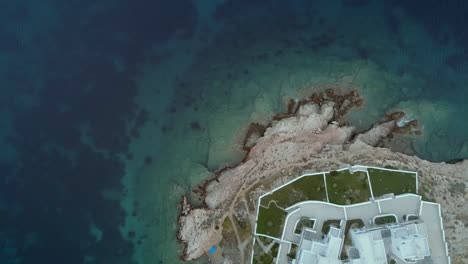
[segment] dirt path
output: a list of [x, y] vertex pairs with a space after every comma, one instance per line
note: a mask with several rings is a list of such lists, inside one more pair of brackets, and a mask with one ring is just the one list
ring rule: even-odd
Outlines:
[[245, 263], [244, 260], [245, 256], [244, 255], [244, 251], [242, 247], [241, 249], [241, 240], [238, 232], [237, 227], [234, 221], [233, 216], [234, 218], [233, 213], [230, 213], [228, 217], [231, 222], [233, 229], [235, 233], [238, 246], [240, 253], [240, 259], [241, 259], [240, 263]]

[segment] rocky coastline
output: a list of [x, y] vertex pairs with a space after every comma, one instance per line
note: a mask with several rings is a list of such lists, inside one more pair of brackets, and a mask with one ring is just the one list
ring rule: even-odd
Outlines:
[[[444, 222], [452, 263], [465, 263], [468, 256], [464, 247], [468, 242], [468, 206], [465, 202], [468, 196], [468, 161], [462, 159], [445, 163], [434, 163], [390, 150], [386, 145], [401, 134], [418, 136], [422, 133], [417, 120], [406, 120], [404, 112], [392, 112], [366, 131], [356, 132], [355, 128], [346, 122], [346, 114], [354, 108], [363, 106], [364, 101], [356, 91], [341, 93], [329, 89], [299, 101], [289, 100], [285, 112], [272, 116], [272, 122], [266, 125], [254, 123], [250, 125], [243, 142], [243, 147], [246, 152], [244, 159], [236, 166], [224, 167], [216, 172], [195, 190], [182, 198], [180, 209], [178, 239], [183, 245], [183, 251], [180, 258], [185, 261], [197, 259], [206, 254], [212, 246], [217, 246], [218, 250], [212, 257], [212, 263], [249, 263], [251, 250], [253, 228], [255, 224], [257, 198], [262, 194], [283, 183], [300, 175], [305, 171], [318, 171], [333, 170], [353, 164], [380, 166], [388, 166], [417, 171], [420, 176], [419, 192], [427, 199], [434, 200], [442, 205]], [[203, 202], [197, 206], [193, 206], [190, 201], [196, 198]]]

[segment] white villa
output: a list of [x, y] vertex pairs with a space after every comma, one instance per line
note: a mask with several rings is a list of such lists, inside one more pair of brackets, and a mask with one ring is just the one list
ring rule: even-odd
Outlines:
[[[421, 196], [414, 194], [405, 194], [397, 196], [388, 197], [367, 202], [348, 206], [339, 206], [316, 201], [310, 201], [297, 205], [295, 211], [291, 211], [291, 216], [288, 220], [298, 219], [292, 215], [309, 212], [317, 212], [318, 207], [322, 213], [328, 209], [343, 210], [342, 219], [338, 227], [331, 226], [329, 231], [326, 235], [316, 228], [303, 228], [301, 235], [291, 234], [283, 234], [283, 240], [293, 242], [299, 242], [296, 251], [296, 258], [292, 260], [290, 264], [338, 264], [342, 263], [355, 264], [379, 264], [396, 263], [433, 264], [446, 264], [450, 263], [440, 212], [440, 205], [435, 203], [422, 201]], [[350, 228], [348, 232], [348, 243], [346, 243], [346, 221], [358, 218], [365, 219], [365, 226], [358, 228]], [[375, 218], [393, 216], [396, 223], [376, 224]], [[277, 263], [288, 263], [279, 254]], [[325, 219], [317, 221], [323, 223]], [[341, 257], [344, 252], [346, 257]]]
[[434, 263], [431, 259], [430, 249], [427, 234], [424, 224], [413, 221], [399, 224], [389, 224], [369, 229], [362, 228], [358, 229], [351, 229], [352, 245], [347, 250], [348, 259], [344, 260], [340, 260], [340, 255], [344, 242], [344, 237], [339, 228], [331, 227], [329, 232], [324, 239], [314, 239], [315, 231], [308, 229], [304, 229], [296, 259], [291, 262], [294, 264], [337, 264], [343, 263], [356, 264], [366, 264], [370, 263], [381, 264], [386, 264], [392, 261], [386, 257], [389, 256], [397, 263]]
[[[378, 197], [372, 195], [367, 202], [343, 205], [332, 204], [328, 201], [309, 200], [296, 203], [283, 210], [287, 213], [280, 237], [273, 237], [263, 234], [255, 233], [256, 236], [262, 236], [275, 240], [279, 245], [278, 253], [274, 260], [274, 264], [401, 264], [450, 264], [450, 258], [444, 232], [440, 204], [422, 200], [422, 196], [412, 193], [407, 193], [396, 195], [391, 193]], [[352, 166], [349, 170], [367, 171], [371, 167], [359, 166]], [[304, 219], [311, 219], [311, 226], [297, 225]], [[325, 173], [316, 173], [319, 177]]]

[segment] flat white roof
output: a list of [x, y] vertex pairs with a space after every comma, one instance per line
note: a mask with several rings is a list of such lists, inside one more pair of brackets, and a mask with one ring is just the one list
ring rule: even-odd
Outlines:
[[319, 256], [318, 259], [319, 257], [317, 264], [340, 264], [343, 262], [337, 259], [334, 259], [326, 257]]
[[342, 239], [340, 238], [334, 237], [330, 237], [330, 240], [328, 245], [326, 257], [329, 259], [331, 259], [338, 260], [338, 259], [340, 252], [342, 241]]
[[303, 239], [300, 246], [302, 247], [300, 248], [308, 251], [310, 251], [310, 249], [311, 249], [313, 245], [313, 241], [311, 240], [309, 240]]
[[311, 247], [310, 252], [317, 255], [326, 255], [327, 251], [327, 245], [319, 242], [314, 241]]
[[330, 226], [329, 233], [328, 232], [329, 236], [335, 237], [339, 237], [340, 235], [340, 229], [336, 228], [337, 227]]
[[300, 260], [299, 264], [312, 264], [317, 263], [317, 259], [316, 255], [309, 251], [302, 251], [301, 253]]
[[[373, 230], [375, 231], [363, 232], [352, 232], [352, 237], [354, 246], [358, 249], [360, 256], [361, 262], [368, 263], [382, 264], [386, 264], [387, 262], [385, 246], [382, 238], [380, 234], [380, 230]], [[378, 232], [379, 234], [373, 234]]]
[[417, 259], [427, 256], [431, 255], [427, 246], [427, 238], [425, 237], [412, 237], [414, 238], [409, 238], [405, 241], [401, 241], [397, 247], [399, 247], [401, 251], [401, 255], [403, 259], [411, 258], [412, 259], [414, 258]]
[[403, 259], [412, 259], [414, 260], [421, 259], [427, 256], [430, 256], [429, 246], [426, 234], [425, 228], [423, 224], [411, 224], [402, 226], [394, 227], [390, 227], [391, 232], [392, 244], [392, 252], [399, 257]]
[[434, 261], [434, 263], [446, 264], [450, 264], [450, 258], [448, 255], [448, 251], [443, 228], [441, 215], [440, 208], [440, 204], [431, 203], [423, 201], [421, 204], [420, 217], [423, 221], [425, 225], [430, 232], [427, 233], [428, 241], [431, 253], [431, 257]]
[[301, 251], [299, 261], [299, 263], [304, 264], [338, 264], [342, 263], [339, 257], [343, 240], [340, 236], [340, 230], [334, 227], [330, 227], [330, 230], [326, 239], [322, 241], [313, 241], [303, 238], [301, 242]]

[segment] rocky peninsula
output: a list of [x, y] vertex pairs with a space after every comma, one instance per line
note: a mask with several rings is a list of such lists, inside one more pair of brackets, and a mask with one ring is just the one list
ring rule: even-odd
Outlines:
[[[243, 161], [236, 166], [224, 168], [216, 173], [191, 194], [182, 198], [178, 237], [184, 247], [181, 260], [194, 260], [206, 254], [212, 246], [217, 246], [217, 252], [211, 256], [212, 263], [249, 263], [252, 246], [252, 235], [255, 224], [256, 206], [259, 196], [307, 171], [329, 171], [355, 164], [384, 167], [394, 167], [419, 172], [419, 193], [426, 199], [433, 200], [442, 205], [442, 212], [449, 250], [453, 263], [468, 263], [468, 252], [466, 248], [468, 241], [468, 184], [468, 160], [459, 160], [455, 162], [439, 163], [430, 162], [419, 158], [392, 151], [388, 147], [392, 140], [403, 134], [412, 134], [416, 136], [423, 133], [419, 130], [417, 120], [405, 120], [405, 113], [399, 112], [390, 113], [368, 130], [359, 132], [351, 125], [347, 123], [345, 117], [347, 112], [362, 105], [363, 101], [355, 91], [339, 94], [330, 89], [300, 101], [289, 100], [286, 113], [275, 115], [270, 124], [252, 124], [245, 137], [244, 144], [247, 153]], [[196, 207], [192, 205], [197, 198], [204, 202]]]

